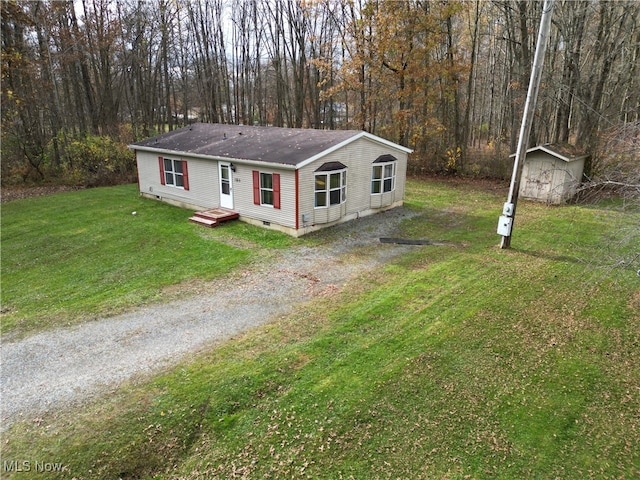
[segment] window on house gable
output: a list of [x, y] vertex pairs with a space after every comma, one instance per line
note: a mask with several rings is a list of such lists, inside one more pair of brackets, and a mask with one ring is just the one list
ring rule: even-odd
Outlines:
[[338, 162], [332, 162], [322, 165], [315, 173], [315, 207], [326, 207], [334, 205], [338, 205], [346, 201], [346, 186], [347, 178], [346, 166]]
[[372, 169], [372, 173], [371, 194], [379, 194], [393, 191], [395, 189], [396, 171], [397, 159], [391, 155], [381, 155], [374, 163]]

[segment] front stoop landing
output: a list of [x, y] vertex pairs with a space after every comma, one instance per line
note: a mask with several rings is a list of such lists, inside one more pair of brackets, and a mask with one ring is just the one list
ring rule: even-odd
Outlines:
[[223, 222], [239, 218], [239, 213], [229, 210], [221, 208], [216, 208], [209, 210], [195, 212], [193, 216], [189, 218], [189, 221], [211, 228], [215, 227], [219, 224]]

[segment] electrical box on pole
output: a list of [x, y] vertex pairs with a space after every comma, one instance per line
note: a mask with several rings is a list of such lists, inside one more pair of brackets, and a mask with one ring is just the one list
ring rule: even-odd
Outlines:
[[506, 202], [508, 203], [505, 203], [504, 202], [502, 215], [507, 216], [512, 216], [514, 212], [514, 204], [512, 203]]
[[508, 202], [503, 205], [503, 209], [502, 216], [500, 216], [498, 226], [497, 233], [501, 236], [506, 237], [510, 236], [511, 232], [512, 222], [512, 217], [514, 209], [514, 204]]
[[526, 155], [527, 144], [529, 140], [542, 72], [543, 63], [549, 36], [552, 12], [555, 0], [545, 0], [540, 25], [533, 64], [520, 132], [508, 199], [503, 208], [503, 215], [500, 216], [497, 233], [502, 236], [501, 248], [509, 248], [516, 211], [518, 192], [523, 163]]
[[506, 237], [510, 236], [511, 232], [512, 222], [512, 218], [504, 215], [499, 217], [497, 232], [501, 236]]

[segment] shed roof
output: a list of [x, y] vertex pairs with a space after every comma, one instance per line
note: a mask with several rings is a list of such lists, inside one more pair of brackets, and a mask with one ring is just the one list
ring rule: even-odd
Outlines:
[[[554, 144], [549, 144], [541, 145], [530, 148], [526, 151], [527, 154], [538, 151], [542, 151], [562, 160], [566, 162], [570, 162], [588, 157], [590, 155], [582, 153], [575, 145], [556, 143]], [[515, 153], [509, 156], [511, 157], [515, 157]]]
[[131, 149], [181, 153], [227, 159], [256, 161], [281, 164], [298, 167], [362, 136], [366, 136], [398, 149], [410, 152], [411, 150], [365, 132], [350, 130], [328, 130], [229, 125], [223, 124], [196, 123], [180, 129], [130, 145]]

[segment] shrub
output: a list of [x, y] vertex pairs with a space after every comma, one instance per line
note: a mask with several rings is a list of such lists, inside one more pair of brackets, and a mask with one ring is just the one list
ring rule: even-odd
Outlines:
[[128, 183], [135, 180], [136, 171], [134, 155], [127, 147], [125, 143], [108, 136], [88, 135], [82, 137], [68, 138], [60, 138], [56, 139], [61, 146], [61, 162], [59, 174], [65, 177], [66, 181], [73, 184], [79, 184], [90, 187], [95, 186], [115, 185], [121, 183]]

